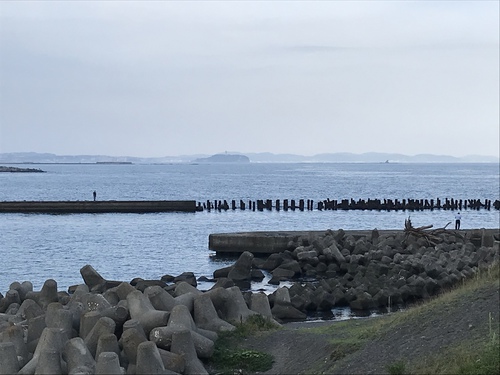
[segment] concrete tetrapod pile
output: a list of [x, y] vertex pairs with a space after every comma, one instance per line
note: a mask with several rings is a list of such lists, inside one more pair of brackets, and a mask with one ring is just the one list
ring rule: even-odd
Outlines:
[[282, 281], [294, 282], [290, 288], [280, 288], [268, 296], [274, 319], [300, 319], [315, 311], [328, 311], [335, 307], [349, 306], [353, 310], [368, 310], [398, 306], [424, 299], [450, 287], [499, 261], [500, 234], [498, 229], [462, 231], [442, 230], [432, 237], [409, 234], [402, 231], [395, 231], [381, 235], [376, 229], [367, 235], [358, 235], [354, 232], [346, 232], [341, 229], [337, 231], [328, 230], [322, 233], [314, 232], [296, 236], [288, 245], [288, 250], [270, 255], [266, 258], [253, 258], [249, 269], [249, 254], [242, 253], [235, 265], [218, 270], [214, 273], [216, 277], [230, 277], [236, 275], [238, 281], [252, 280], [257, 271], [264, 270], [271, 273], [272, 277], [269, 283], [278, 285]]
[[[499, 230], [445, 231], [431, 238], [407, 235], [402, 231], [381, 235], [375, 229], [368, 235], [357, 236], [351, 232], [329, 230], [299, 235], [290, 242], [286, 251], [259, 258], [247, 251], [242, 253], [234, 265], [214, 271], [214, 286], [205, 292], [197, 289], [197, 281], [192, 273], [186, 272], [176, 277], [166, 275], [160, 280], [135, 279], [130, 282], [106, 280], [89, 264], [79, 270], [85, 283], [68, 288], [68, 292], [58, 292], [56, 280], [48, 279], [40, 291], [34, 291], [30, 281], [12, 283], [5, 296], [0, 295], [0, 374], [206, 374], [205, 361], [212, 356], [219, 332], [234, 330], [237, 325], [258, 314], [279, 325], [281, 321], [306, 319], [309, 312], [330, 310], [336, 306], [349, 306], [353, 309], [364, 310], [401, 304], [426, 298], [467, 278], [499, 261]], [[272, 274], [270, 283], [277, 284], [284, 280], [295, 281], [291, 287], [280, 287], [270, 295], [259, 292], [242, 292], [240, 288], [264, 277], [263, 270]]]
[[80, 270], [85, 283], [70, 288], [69, 293], [57, 291], [57, 283], [51, 279], [46, 281], [40, 291], [34, 291], [31, 282], [13, 282], [5, 297], [0, 295], [0, 374], [208, 374], [203, 361], [211, 357], [214, 351], [214, 344], [220, 331], [230, 331], [253, 315], [260, 314], [278, 325], [273, 319], [267, 297], [263, 294], [255, 299], [256, 310], [251, 310], [239, 288], [235, 286], [225, 288], [217, 286], [208, 291], [202, 292], [186, 281], [179, 281], [167, 287], [166, 283], [153, 280], [131, 283], [105, 280], [92, 266], [88, 265]]

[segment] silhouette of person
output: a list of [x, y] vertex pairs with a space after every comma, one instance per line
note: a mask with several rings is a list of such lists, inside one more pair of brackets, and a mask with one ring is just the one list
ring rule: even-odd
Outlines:
[[93, 191], [93, 200], [96, 201], [96, 195], [97, 195], [96, 191]]
[[461, 215], [459, 211], [455, 216], [455, 229], [458, 230], [460, 229], [461, 219]]

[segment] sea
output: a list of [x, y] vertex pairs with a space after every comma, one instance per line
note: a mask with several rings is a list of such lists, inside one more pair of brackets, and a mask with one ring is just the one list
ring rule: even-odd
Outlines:
[[[432, 225], [437, 229], [454, 220], [455, 212], [442, 210], [424, 211], [301, 211], [246, 211], [230, 209], [226, 211], [212, 210], [192, 213], [96, 214], [0, 214], [0, 292], [5, 293], [13, 281], [32, 281], [35, 290], [39, 290], [47, 279], [55, 279], [59, 290], [67, 290], [69, 286], [82, 283], [80, 269], [90, 263], [105, 279], [128, 281], [138, 277], [145, 279], [158, 279], [167, 274], [177, 276], [184, 272], [193, 272], [195, 276], [211, 278], [215, 270], [233, 264], [236, 258], [219, 256], [208, 248], [209, 234], [249, 231], [295, 231], [402, 229], [409, 216], [414, 226]], [[93, 200], [92, 192], [96, 191], [98, 200], [195, 200], [200, 203], [209, 200], [244, 201], [262, 199], [311, 199], [315, 202], [327, 199], [446, 199], [500, 199], [499, 164], [491, 163], [476, 164], [350, 163], [279, 163], [203, 164], [175, 163], [169, 164], [40, 164], [28, 167], [40, 168], [47, 173], [0, 173], [0, 201]], [[492, 210], [462, 210], [462, 228], [499, 228], [500, 211]], [[252, 285], [252, 289], [270, 291], [275, 287], [268, 284], [268, 274], [263, 281]], [[198, 285], [201, 289], [210, 287], [210, 283]]]

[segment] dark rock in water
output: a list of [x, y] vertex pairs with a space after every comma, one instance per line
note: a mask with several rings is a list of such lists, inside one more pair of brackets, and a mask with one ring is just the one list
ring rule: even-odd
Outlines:
[[357, 293], [354, 300], [350, 301], [349, 305], [350, 305], [351, 309], [356, 310], [368, 310], [375, 307], [375, 303], [372, 297], [369, 293], [365, 292], [360, 292], [362, 293]]
[[265, 277], [264, 273], [258, 269], [252, 269], [251, 274], [251, 279], [254, 281], [260, 281], [264, 279]]
[[246, 251], [241, 254], [236, 262], [232, 268], [229, 272], [227, 277], [235, 281], [235, 282], [244, 280], [247, 281], [251, 280], [252, 276], [251, 275], [252, 265], [254, 257], [252, 253]]
[[161, 280], [165, 282], [173, 282], [175, 278], [175, 276], [167, 274], [161, 277]]
[[295, 272], [291, 270], [286, 269], [279, 267], [275, 269], [271, 273], [273, 278], [279, 281], [283, 280], [287, 280], [292, 278], [295, 276]]
[[235, 284], [233, 280], [231, 280], [226, 277], [220, 277], [222, 278], [218, 278], [216, 283], [213, 285], [211, 289], [215, 289], [221, 287], [226, 289], [234, 286]]
[[163, 288], [164, 287], [167, 285], [164, 281], [158, 280], [141, 280], [136, 283], [135, 287], [142, 292], [144, 292], [145, 289], [150, 286], [159, 286]]
[[191, 285], [195, 287], [197, 286], [197, 283], [196, 278], [193, 272], [183, 272], [182, 274], [174, 278], [174, 282], [176, 283], [181, 282], [186, 282]]
[[265, 261], [261, 266], [262, 269], [269, 270], [273, 270], [279, 266], [284, 260], [282, 256], [278, 253], [272, 253]]
[[30, 168], [22, 168], [14, 167], [0, 166], [0, 172], [9, 172], [16, 173], [14, 172], [25, 173], [44, 173], [46, 172], [40, 169]]
[[209, 278], [205, 276], [202, 276], [198, 278], [197, 281], [200, 282], [215, 282], [215, 280], [213, 279], [209, 279]]
[[234, 266], [228, 266], [216, 270], [213, 272], [213, 276], [215, 279], [226, 278], [228, 277], [229, 273]]

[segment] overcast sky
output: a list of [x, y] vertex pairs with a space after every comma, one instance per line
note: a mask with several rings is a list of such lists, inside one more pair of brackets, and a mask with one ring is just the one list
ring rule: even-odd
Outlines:
[[98, 154], [148, 157], [204, 153], [211, 154], [225, 151], [291, 153], [305, 155], [339, 152], [395, 152], [411, 155], [426, 153], [462, 156], [474, 154], [499, 156], [499, 1], [212, 1], [2, 1], [0, 5], [0, 152], [47, 152], [59, 154]]

